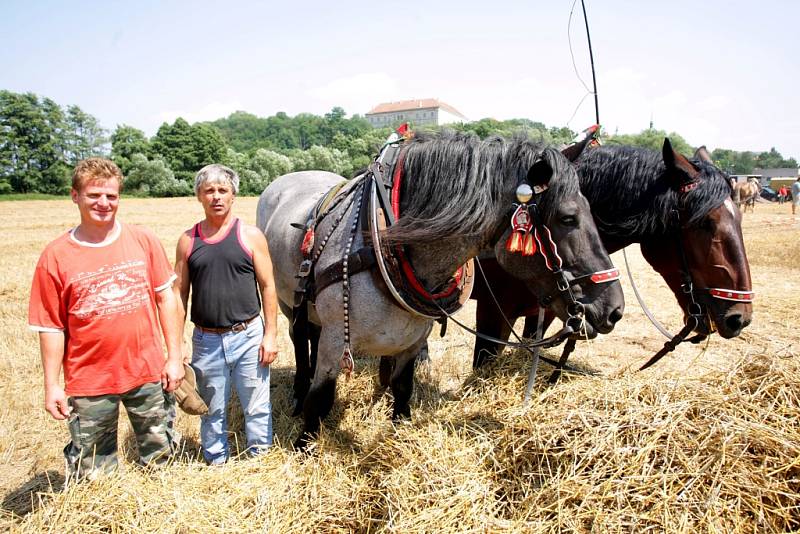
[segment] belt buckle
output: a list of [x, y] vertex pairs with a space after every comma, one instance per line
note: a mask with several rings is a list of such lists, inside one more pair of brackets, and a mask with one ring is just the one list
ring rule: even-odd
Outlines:
[[235, 324], [231, 327], [231, 331], [237, 333], [241, 332], [245, 330], [247, 326], [247, 322], [241, 322], [236, 324]]
[[297, 278], [304, 278], [308, 277], [310, 273], [313, 266], [313, 262], [307, 258], [306, 260], [302, 261], [298, 271]]

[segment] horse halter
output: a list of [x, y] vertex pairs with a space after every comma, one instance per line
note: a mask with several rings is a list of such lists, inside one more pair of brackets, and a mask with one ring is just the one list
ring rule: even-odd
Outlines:
[[[690, 297], [690, 306], [696, 302], [695, 296], [695, 292], [700, 291], [707, 293], [710, 297], [722, 300], [744, 303], [753, 303], [755, 296], [755, 292], [725, 288], [718, 288], [696, 287], [693, 281], [686, 254], [684, 243], [680, 234], [681, 222], [679, 210], [673, 210], [673, 214], [678, 224], [677, 242], [681, 260], [682, 268], [681, 274], [683, 279], [682, 287], [682, 291]], [[686, 184], [680, 189], [681, 193], [688, 191]]]
[[586, 284], [602, 284], [620, 279], [619, 270], [614, 267], [581, 275], [568, 280], [562, 267], [563, 261], [549, 229], [540, 216], [538, 205], [535, 201], [530, 203], [534, 196], [542, 193], [547, 189], [546, 185], [533, 187], [524, 181], [515, 189], [518, 202], [511, 218], [512, 232], [506, 243], [506, 250], [512, 253], [520, 252], [524, 256], [532, 256], [539, 252], [543, 258], [547, 269], [552, 273], [556, 280], [557, 293], [539, 298], [540, 305], [548, 307], [559, 294], [564, 299], [568, 316], [565, 326], [576, 332], [582, 328], [585, 306], [575, 298], [571, 287]]
[[[695, 343], [701, 342], [709, 336], [705, 334], [698, 334], [687, 339], [688, 335], [699, 327], [709, 312], [700, 300], [698, 292], [702, 291], [712, 298], [729, 301], [744, 303], [752, 303], [755, 297], [755, 292], [721, 288], [696, 287], [689, 266], [683, 239], [680, 230], [682, 226], [680, 213], [676, 208], [671, 211], [677, 223], [675, 236], [681, 262], [681, 291], [688, 297], [689, 301], [686, 308], [687, 320], [684, 326], [676, 335], [666, 342], [662, 348], [641, 367], [640, 371], [646, 369], [654, 364], [684, 341]], [[679, 194], [684, 194], [698, 186], [699, 181], [693, 181], [682, 185], [679, 189]], [[714, 321], [708, 320], [713, 333]]]
[[[754, 291], [746, 291], [723, 288], [696, 288], [707, 292], [713, 298], [737, 302], [752, 303], [755, 297]], [[685, 252], [685, 248], [679, 232], [678, 233], [677, 240], [682, 262], [684, 285], [688, 284], [688, 288], [683, 288], [684, 292], [692, 295], [692, 300], [694, 303], [694, 296], [691, 294], [695, 291]], [[699, 181], [695, 180], [690, 182], [684, 183], [678, 190], [681, 195], [683, 195], [694, 189], [699, 185]], [[680, 214], [677, 209], [673, 209], [673, 214], [677, 222], [678, 229], [681, 228]]]

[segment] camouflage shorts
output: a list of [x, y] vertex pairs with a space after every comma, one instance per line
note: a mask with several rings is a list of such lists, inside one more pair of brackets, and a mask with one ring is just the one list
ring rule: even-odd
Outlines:
[[85, 397], [69, 397], [69, 403], [73, 410], [69, 420], [71, 442], [64, 448], [68, 480], [93, 479], [100, 473], [113, 470], [117, 465], [117, 433], [120, 401], [125, 408], [136, 438], [141, 465], [165, 463], [177, 449], [179, 436], [173, 427], [176, 415], [174, 395], [164, 392], [159, 382], [143, 384], [125, 393]]

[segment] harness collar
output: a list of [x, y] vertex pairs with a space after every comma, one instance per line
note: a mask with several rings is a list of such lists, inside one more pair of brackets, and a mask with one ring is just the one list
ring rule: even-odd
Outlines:
[[[463, 274], [463, 266], [459, 267], [454, 274], [452, 280], [440, 291], [436, 293], [430, 293], [419, 280], [405, 252], [405, 247], [401, 245], [395, 245], [394, 251], [398, 259], [404, 276], [411, 287], [417, 294], [427, 300], [432, 301], [449, 297], [460, 287]], [[396, 220], [400, 218], [400, 195], [404, 170], [404, 162], [408, 147], [403, 147], [400, 151], [392, 173], [393, 178], [391, 192], [391, 210]]]

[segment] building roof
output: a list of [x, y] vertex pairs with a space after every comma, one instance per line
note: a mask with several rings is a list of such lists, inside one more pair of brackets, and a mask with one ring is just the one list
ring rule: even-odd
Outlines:
[[798, 176], [800, 173], [800, 169], [796, 168], [774, 168], [766, 169], [756, 168], [752, 171], [755, 173], [758, 173], [764, 176], [773, 177], [783, 177]]
[[385, 103], [378, 104], [365, 115], [406, 111], [410, 111], [418, 109], [429, 109], [436, 108], [441, 109], [466, 120], [465, 116], [453, 107], [446, 103], [432, 98], [426, 99], [416, 99]]

